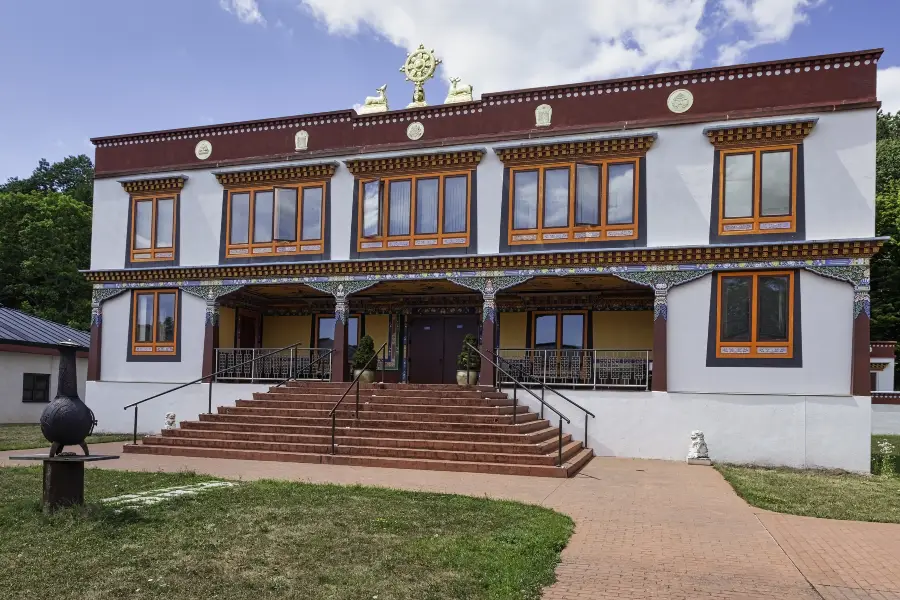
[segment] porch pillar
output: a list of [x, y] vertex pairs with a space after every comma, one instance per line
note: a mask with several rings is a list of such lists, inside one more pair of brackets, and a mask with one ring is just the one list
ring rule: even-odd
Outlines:
[[[496, 360], [493, 355], [496, 345], [495, 341], [496, 319], [497, 319], [495, 297], [496, 292], [491, 285], [490, 290], [486, 287], [483, 293], [484, 302], [482, 312], [482, 332], [480, 346], [480, 350], [492, 360]], [[479, 377], [479, 383], [482, 385], [494, 385], [495, 379], [495, 367], [493, 363], [487, 360], [482, 359]]]
[[870, 365], [870, 313], [871, 309], [870, 298], [870, 275], [868, 267], [863, 277], [853, 282], [854, 286], [854, 316], [852, 334], [852, 360], [851, 383], [851, 394], [855, 396], [871, 396]]
[[125, 288], [109, 288], [95, 287], [92, 292], [91, 313], [91, 334], [89, 351], [88, 356], [88, 366], [87, 381], [101, 381], [102, 327], [102, 306], [103, 302], [128, 290]]
[[201, 376], [210, 375], [216, 371], [216, 350], [219, 345], [219, 318], [220, 298], [241, 289], [242, 285], [231, 285], [210, 284], [202, 285], [181, 286], [181, 290], [186, 293], [202, 299], [206, 302], [203, 352], [202, 357]]
[[332, 371], [331, 382], [344, 382], [351, 381], [348, 354], [348, 329], [347, 324], [349, 313], [349, 304], [345, 295], [336, 296], [334, 337], [333, 346], [333, 353], [331, 359], [331, 367]]

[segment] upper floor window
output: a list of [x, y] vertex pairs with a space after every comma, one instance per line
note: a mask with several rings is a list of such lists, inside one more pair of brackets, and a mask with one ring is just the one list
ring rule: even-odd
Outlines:
[[465, 172], [407, 175], [378, 179], [362, 180], [360, 186], [358, 251], [394, 250], [408, 248], [442, 248], [465, 247], [469, 245], [470, 235], [469, 216], [470, 212], [471, 180], [469, 173]]
[[324, 242], [324, 231], [325, 183], [318, 182], [311, 184], [299, 184], [251, 189], [229, 189], [227, 221], [226, 257], [247, 256], [280, 256], [294, 254], [319, 254], [323, 252]]
[[129, 258], [131, 262], [164, 261], [174, 260], [177, 211], [177, 195], [172, 194], [157, 196], [132, 196], [132, 207], [131, 240]]
[[795, 273], [791, 271], [744, 273], [722, 273], [718, 275], [716, 313], [716, 357], [721, 358], [792, 358], [794, 349], [795, 304], [794, 283]]
[[177, 290], [141, 290], [133, 292], [132, 305], [132, 338], [130, 348], [132, 356], [177, 356], [177, 338], [179, 311]]
[[788, 233], [796, 231], [797, 199], [797, 145], [789, 145], [747, 149], [723, 150], [720, 154], [719, 177], [719, 235], [766, 233]]
[[638, 238], [637, 224], [639, 165], [638, 159], [623, 159], [517, 167], [511, 170], [510, 228], [508, 241], [510, 245], [570, 242], [582, 240], [629, 240]]

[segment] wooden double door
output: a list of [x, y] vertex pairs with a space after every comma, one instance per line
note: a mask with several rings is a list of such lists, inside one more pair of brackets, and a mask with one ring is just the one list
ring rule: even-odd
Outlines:
[[456, 383], [457, 357], [461, 352], [464, 338], [466, 334], [478, 335], [478, 323], [476, 315], [465, 315], [439, 316], [411, 316], [409, 322], [408, 353], [409, 383]]

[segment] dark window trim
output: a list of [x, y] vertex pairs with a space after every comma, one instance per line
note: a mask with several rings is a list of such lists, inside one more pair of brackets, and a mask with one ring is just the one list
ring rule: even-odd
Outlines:
[[[129, 194], [128, 199], [129, 204], [128, 211], [127, 229], [125, 233], [125, 268], [132, 268], [170, 266], [180, 266], [180, 255], [181, 203], [181, 195], [178, 191], [170, 194], [165, 193], [149, 194]], [[174, 197], [174, 205], [173, 209], [175, 220], [173, 235], [173, 258], [165, 260], [151, 260], [135, 261], [131, 260], [134, 230], [134, 207], [137, 199], [144, 198], [167, 198]]]
[[[804, 143], [798, 143], [795, 148], [797, 156], [796, 209], [796, 232], [780, 233], [776, 231], [772, 233], [754, 233], [743, 235], [720, 235], [719, 231], [720, 223], [720, 188], [719, 184], [722, 149], [716, 149], [714, 154], [710, 222], [710, 244], [755, 243], [761, 243], [791, 241], [805, 241], [806, 237], [805, 219], [806, 215], [805, 202]], [[748, 152], [760, 151], [765, 152], [765, 147], [746, 148]], [[756, 180], [754, 169], [754, 186]], [[792, 211], [789, 216], [794, 216]]]
[[[719, 316], [718, 305], [719, 300], [718, 293], [720, 273], [715, 271], [711, 279], [711, 288], [706, 363], [706, 367], [745, 367], [802, 368], [803, 364], [802, 357], [802, 301], [800, 281], [802, 270], [794, 270], [793, 281], [793, 292], [794, 296], [793, 317], [794, 328], [793, 335], [793, 356], [789, 358], [746, 358], [742, 357], [728, 358], [717, 357], [717, 328]], [[766, 271], [754, 271], [754, 274], [765, 275]]]
[[[129, 322], [126, 353], [126, 362], [181, 362], [182, 317], [183, 294], [181, 289], [161, 288], [151, 288], [147, 289], [142, 289], [132, 290], [130, 302]], [[135, 291], [139, 292], [160, 291], [175, 291], [176, 295], [175, 349], [175, 354], [169, 355], [147, 355], [133, 352], [134, 321], [135, 301], [136, 296]]]

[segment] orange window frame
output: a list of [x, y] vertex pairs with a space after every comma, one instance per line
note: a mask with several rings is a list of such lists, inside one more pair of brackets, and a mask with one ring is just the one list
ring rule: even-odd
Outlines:
[[[471, 215], [472, 179], [470, 171], [450, 171], [435, 173], [413, 173], [391, 175], [390, 177], [361, 179], [359, 183], [358, 207], [357, 252], [366, 252], [439, 249], [468, 247], [471, 239]], [[454, 177], [466, 177], [466, 227], [464, 232], [444, 232], [445, 179]], [[438, 179], [438, 198], [437, 233], [416, 234], [416, 221], [418, 180]], [[389, 235], [390, 217], [390, 188], [391, 182], [409, 181], [411, 186], [409, 235]], [[377, 236], [364, 237], [364, 203], [365, 185], [379, 180], [380, 231]]]
[[562, 328], [563, 317], [567, 315], [580, 315], [583, 317], [582, 338], [582, 349], [587, 349], [588, 318], [587, 311], [536, 311], [532, 314], [531, 341], [531, 349], [536, 349], [536, 329], [537, 319], [542, 316], [556, 316], [556, 350], [565, 350], [562, 345], [563, 326]]
[[[794, 287], [796, 274], [792, 271], [764, 271], [754, 272], [721, 273], [718, 278], [716, 302], [716, 358], [783, 358], [788, 359], [793, 358], [794, 338], [794, 322], [795, 304]], [[787, 341], [758, 341], [758, 319], [759, 315], [758, 296], [759, 277], [783, 276], [788, 278], [787, 337]], [[723, 296], [724, 282], [727, 278], [738, 278], [751, 278], [751, 309], [750, 340], [745, 342], [722, 342], [722, 312], [724, 308]]]
[[[641, 175], [639, 158], [617, 158], [606, 160], [592, 160], [535, 165], [526, 165], [510, 168], [508, 223], [508, 245], [561, 243], [631, 240], [638, 239], [639, 215], [638, 210]], [[608, 224], [608, 183], [609, 165], [628, 164], [634, 167], [632, 218], [632, 222], [625, 224]], [[544, 227], [545, 200], [544, 195], [546, 170], [569, 168], [569, 188], [568, 225], [563, 227]], [[577, 165], [600, 166], [600, 188], [598, 194], [598, 206], [599, 225], [576, 225]], [[524, 172], [538, 172], [537, 213], [537, 228], [514, 229], [515, 205], [515, 176]]]
[[[720, 154], [718, 192], [719, 190], [719, 222], [718, 227], [719, 235], [746, 235], [751, 234], [790, 233], [796, 232], [798, 159], [798, 145], [757, 146], [722, 150]], [[788, 215], [762, 216], [762, 154], [782, 151], [791, 151], [790, 211]], [[751, 217], [741, 217], [725, 218], [725, 209], [726, 157], [735, 155], [753, 155], [753, 209]]]
[[[169, 356], [177, 354], [177, 346], [180, 323], [179, 322], [179, 295], [177, 290], [167, 290], [134, 290], [132, 297], [132, 355], [145, 356]], [[157, 342], [158, 329], [159, 295], [170, 294], [174, 296], [174, 318], [173, 341]], [[152, 342], [141, 342], [137, 341], [138, 332], [139, 296], [153, 296]]]
[[[159, 195], [140, 195], [131, 197], [131, 234], [129, 258], [131, 262], [148, 262], [174, 260], [177, 241], [177, 225], [179, 198], [179, 194], [163, 194]], [[157, 226], [157, 205], [160, 200], [172, 200], [173, 204], [172, 217], [172, 246], [157, 246], [156, 234]], [[139, 202], [152, 202], [150, 244], [149, 248], [136, 248], [136, 241], [137, 207]]]
[[[320, 254], [324, 253], [324, 239], [327, 226], [326, 213], [326, 181], [299, 183], [258, 187], [241, 187], [228, 190], [228, 196], [225, 238], [226, 242], [225, 257], [230, 258], [262, 257], [291, 255]], [[275, 239], [277, 231], [277, 205], [276, 198], [278, 189], [293, 189], [297, 191], [296, 239], [292, 241], [281, 241]], [[273, 238], [271, 242], [253, 242], [256, 194], [266, 192], [273, 192]], [[321, 225], [319, 238], [312, 240], [303, 240], [304, 189], [321, 188], [320, 221]], [[233, 198], [235, 194], [249, 194], [247, 243], [231, 243], [232, 226]]]

